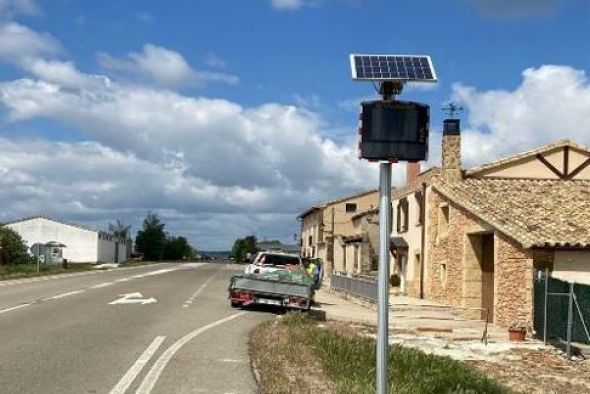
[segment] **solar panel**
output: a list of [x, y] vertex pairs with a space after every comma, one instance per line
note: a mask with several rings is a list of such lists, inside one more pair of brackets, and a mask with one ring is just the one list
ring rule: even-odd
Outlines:
[[437, 77], [430, 56], [406, 55], [370, 55], [352, 54], [350, 56], [352, 75], [353, 79], [358, 80], [387, 81], [394, 81], [409, 82], [413, 81], [422, 82], [437, 82]]

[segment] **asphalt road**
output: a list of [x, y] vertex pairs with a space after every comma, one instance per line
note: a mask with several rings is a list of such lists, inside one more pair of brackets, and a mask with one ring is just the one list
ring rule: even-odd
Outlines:
[[244, 268], [224, 263], [200, 264], [168, 263], [96, 273], [86, 273], [68, 277], [0, 282], [0, 393], [60, 393], [143, 393], [256, 393], [256, 386], [250, 367], [247, 350], [248, 332], [259, 323], [273, 317], [272, 313], [260, 311], [243, 311], [230, 308], [227, 298], [227, 287], [230, 276]]

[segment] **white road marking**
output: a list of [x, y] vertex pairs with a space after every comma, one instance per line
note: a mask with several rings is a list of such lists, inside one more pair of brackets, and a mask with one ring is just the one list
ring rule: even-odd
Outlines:
[[85, 292], [86, 289], [81, 289], [83, 290], [78, 290], [60, 294], [55, 296], [45, 298], [42, 300], [53, 300], [67, 297], [72, 295], [79, 294]]
[[165, 339], [165, 336], [157, 336], [148, 347], [136, 361], [111, 391], [110, 394], [124, 394], [129, 387], [155, 353]]
[[148, 298], [143, 298], [143, 295], [139, 292], [134, 293], [120, 294], [118, 299], [115, 300], [108, 303], [109, 305], [126, 304], [139, 304], [144, 305], [158, 302], [154, 297]]
[[[132, 270], [152, 267], [161, 266], [168, 263], [156, 263], [158, 264], [136, 266], [130, 267], [122, 267], [113, 269], [105, 270], [96, 270], [62, 274], [54, 275], [49, 275], [30, 278], [26, 278], [7, 281], [0, 281], [0, 287], [22, 284], [65, 278], [81, 276], [101, 274], [109, 272], [114, 272]], [[175, 268], [176, 270], [181, 268]]]
[[[82, 289], [56, 295], [38, 300], [40, 302], [64, 298], [72, 295], [79, 294], [91, 289], [96, 289], [106, 287], [114, 284], [117, 282], [124, 282], [143, 277], [162, 274], [175, 271], [181, 268], [176, 268], [158, 269], [158, 270], [122, 278], [111, 282], [105, 282]], [[30, 283], [49, 280], [79, 276], [109, 272], [114, 272], [108, 270], [92, 271], [67, 274], [54, 275], [30, 278], [27, 278], [20, 280], [0, 282], [0, 287], [11, 285]], [[129, 299], [129, 296], [127, 301], [119, 302], [120, 303], [148, 304], [157, 302], [156, 298], [139, 299], [135, 298]], [[0, 314], [25, 307], [32, 304], [26, 303], [2, 310], [0, 310]], [[115, 269], [114, 271], [130, 270], [138, 268], [145, 268], [145, 266], [140, 266], [136, 267], [128, 267]], [[164, 263], [159, 263], [158, 266]]]
[[245, 314], [247, 312], [239, 312], [194, 330], [177, 341], [172, 345], [159, 357], [143, 380], [135, 394], [150, 394], [167, 364], [180, 349], [193, 338], [215, 327], [235, 319]]
[[21, 304], [16, 306], [1, 310], [0, 309], [0, 314], [15, 310], [20, 309], [28, 306], [32, 304], [26, 303], [25, 304]]
[[90, 287], [90, 289], [95, 289], [102, 288], [113, 285], [115, 283], [111, 282], [104, 282]]
[[220, 359], [221, 362], [232, 363], [243, 363], [247, 362], [246, 360], [242, 359]]
[[216, 276], [218, 272], [217, 272], [211, 276], [208, 280], [201, 285], [185, 303], [182, 307], [187, 307], [193, 303], [196, 298], [200, 295], [207, 285], [211, 283], [211, 282]]

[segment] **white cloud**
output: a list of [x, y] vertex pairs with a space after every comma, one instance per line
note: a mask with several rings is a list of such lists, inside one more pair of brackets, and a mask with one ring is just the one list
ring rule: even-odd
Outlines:
[[235, 84], [240, 80], [235, 76], [223, 73], [215, 72], [201, 71], [193, 69], [182, 55], [175, 51], [152, 44], [145, 44], [142, 51], [130, 53], [126, 58], [116, 58], [105, 53], [99, 53], [98, 60], [101, 66], [109, 71], [122, 72], [131, 76], [140, 75], [152, 81], [161, 86], [170, 87], [177, 87], [185, 85], [197, 85], [209, 82], [220, 82], [230, 84]]
[[204, 60], [205, 64], [210, 67], [219, 68], [223, 68], [227, 67], [227, 63], [225, 60], [213, 53], [209, 53], [205, 56]]
[[526, 69], [523, 73], [523, 81], [514, 91], [501, 90], [479, 91], [475, 88], [457, 84], [453, 87], [453, 99], [463, 105], [469, 111], [463, 139], [463, 153], [465, 164], [471, 165], [488, 161], [498, 157], [529, 149], [561, 139], [568, 138], [590, 146], [590, 118], [587, 114], [590, 107], [590, 83], [584, 71], [578, 70], [568, 66], [552, 65], [545, 65], [540, 67]]
[[[234, 238], [246, 231], [262, 233], [272, 230], [273, 234], [290, 233], [288, 224], [295, 224], [294, 215], [269, 212], [256, 207], [267, 197], [251, 198], [256, 192], [233, 186], [221, 187], [210, 184], [204, 180], [188, 176], [175, 169], [140, 159], [130, 153], [119, 152], [94, 142], [62, 143], [43, 140], [10, 140], [0, 137], [0, 186], [4, 191], [0, 197], [3, 209], [0, 213], [0, 221], [41, 213], [103, 228], [116, 218], [132, 224], [137, 228], [148, 210], [154, 210], [161, 214], [168, 225], [168, 230], [189, 236], [196, 245], [220, 248], [229, 246]], [[288, 202], [295, 203], [295, 196]]]
[[60, 48], [59, 42], [49, 34], [39, 33], [15, 22], [12, 22], [0, 25], [0, 59], [6, 62], [19, 65], [24, 61], [31, 58], [36, 58], [40, 56], [54, 55], [59, 52]]
[[0, 101], [10, 110], [9, 114], [15, 119], [28, 119], [43, 117], [61, 121], [116, 149], [133, 151], [141, 157], [159, 160], [180, 159], [192, 174], [206, 177], [217, 184], [234, 184], [264, 187], [275, 186], [302, 191], [306, 190], [323, 189], [333, 180], [338, 180], [350, 188], [362, 187], [363, 171], [355, 162], [353, 147], [341, 147], [318, 137], [320, 121], [314, 114], [294, 107], [271, 104], [246, 109], [229, 101], [184, 96], [171, 92], [117, 85], [78, 91], [69, 91], [52, 82], [23, 79], [0, 85]]
[[39, 58], [30, 58], [23, 61], [22, 67], [37, 77], [45, 81], [55, 83], [63, 87], [86, 88], [98, 87], [104, 85], [108, 85], [110, 82], [108, 78], [104, 76], [93, 75], [85, 74], [79, 71], [73, 63], [68, 61], [46, 60]]
[[305, 3], [301, 0], [270, 0], [271, 4], [275, 9], [282, 10], [293, 10], [301, 8], [304, 4]]
[[[244, 227], [270, 235], [296, 232], [295, 214], [321, 200], [372, 187], [376, 184], [375, 167], [356, 160], [354, 143], [342, 145], [321, 137], [322, 121], [316, 114], [300, 108], [273, 103], [247, 108], [226, 100], [192, 97], [165, 90], [118, 83], [79, 71], [73, 63], [37, 59], [25, 62], [24, 69], [37, 77], [0, 83], [0, 100], [12, 122], [43, 118], [66, 124], [94, 142], [86, 144], [45, 143], [30, 149], [3, 140], [0, 153], [13, 167], [0, 160], [0, 167], [11, 172], [3, 178], [8, 182], [26, 181], [24, 185], [14, 185], [9, 188], [20, 193], [18, 198], [6, 194], [7, 212], [29, 214], [43, 209], [58, 216], [88, 221], [145, 214], [147, 208], [163, 212], [170, 218], [179, 216], [177, 225], [188, 230], [196, 215], [220, 215], [248, 225]], [[70, 185], [63, 197], [49, 203], [43, 201], [52, 198], [50, 191], [34, 185], [52, 178], [54, 182]], [[219, 225], [218, 242], [230, 242], [232, 238], [243, 233], [229, 232], [227, 222]], [[33, 161], [2, 154], [3, 151], [35, 156]], [[23, 169], [14, 163], [33, 166], [38, 161], [36, 168]], [[266, 222], [257, 223], [264, 215]], [[273, 224], [271, 218], [282, 221]], [[49, 165], [51, 160], [60, 165]]]

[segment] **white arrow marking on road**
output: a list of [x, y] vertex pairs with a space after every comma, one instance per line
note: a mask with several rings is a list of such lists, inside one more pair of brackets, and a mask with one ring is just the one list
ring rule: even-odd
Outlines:
[[158, 301], [154, 298], [143, 298], [143, 296], [139, 291], [134, 293], [119, 294], [120, 298], [117, 299], [109, 303], [110, 305], [123, 304], [139, 304], [143, 305], [148, 304], [155, 303]]

